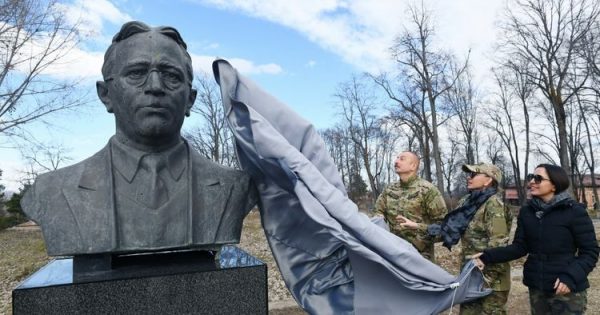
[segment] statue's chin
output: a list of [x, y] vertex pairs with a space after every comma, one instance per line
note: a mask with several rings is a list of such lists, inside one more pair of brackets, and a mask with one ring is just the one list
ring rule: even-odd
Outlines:
[[181, 127], [181, 123], [177, 123], [170, 119], [166, 119], [163, 117], [147, 117], [144, 121], [138, 128], [138, 134], [147, 137], [167, 137], [174, 134], [179, 133]]
[[167, 145], [175, 138], [179, 136], [183, 120], [179, 121], [175, 121], [169, 117], [154, 115], [156, 116], [145, 117], [141, 123], [131, 122], [118, 125], [118, 132], [121, 136], [122, 141], [130, 142], [131, 141], [140, 144], [155, 146], [159, 146]]

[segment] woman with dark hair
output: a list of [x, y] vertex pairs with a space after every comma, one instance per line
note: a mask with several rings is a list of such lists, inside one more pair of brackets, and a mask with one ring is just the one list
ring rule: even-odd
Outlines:
[[559, 166], [548, 164], [540, 164], [535, 169], [534, 173], [527, 176], [531, 199], [520, 209], [513, 243], [503, 247], [489, 248], [473, 256], [481, 269], [487, 265], [510, 261], [528, 255], [523, 271], [523, 283], [528, 287], [532, 314], [583, 314], [586, 309], [587, 299], [586, 290], [589, 286], [587, 276], [594, 268], [598, 259], [599, 251], [593, 224], [584, 206], [571, 198], [567, 191], [569, 184], [568, 174]]

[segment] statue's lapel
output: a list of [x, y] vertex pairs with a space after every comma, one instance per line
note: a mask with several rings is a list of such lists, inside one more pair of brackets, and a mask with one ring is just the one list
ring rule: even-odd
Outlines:
[[62, 189], [70, 209], [76, 221], [85, 251], [90, 252], [106, 251], [116, 249], [116, 227], [115, 217], [112, 174], [110, 156], [110, 150], [108, 146], [87, 161], [81, 176], [77, 187], [69, 187]]
[[196, 160], [194, 164], [193, 175], [193, 199], [192, 240], [195, 244], [205, 244], [217, 242], [216, 237], [223, 219], [227, 207], [227, 203], [232, 190], [232, 184], [224, 181], [219, 178], [219, 169], [209, 167], [204, 160]]

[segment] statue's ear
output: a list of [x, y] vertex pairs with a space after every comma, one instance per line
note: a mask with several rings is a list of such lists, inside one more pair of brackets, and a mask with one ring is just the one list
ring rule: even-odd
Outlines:
[[185, 115], [189, 117], [191, 112], [191, 108], [192, 108], [195, 102], [195, 100], [197, 96], [197, 90], [192, 88], [189, 96], [188, 103], [186, 104], [186, 108]]
[[108, 84], [104, 81], [97, 81], [96, 83], [97, 93], [99, 98], [105, 106], [108, 113], [113, 113], [113, 105], [111, 102], [107, 85]]

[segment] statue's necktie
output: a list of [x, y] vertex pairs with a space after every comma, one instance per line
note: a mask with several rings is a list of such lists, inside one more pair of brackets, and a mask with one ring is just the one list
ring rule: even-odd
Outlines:
[[165, 181], [161, 178], [160, 173], [165, 169], [165, 163], [163, 158], [157, 154], [150, 154], [143, 157], [139, 174], [143, 182], [138, 182], [136, 197], [137, 201], [152, 209], [156, 209], [165, 204], [169, 199], [168, 190]]

